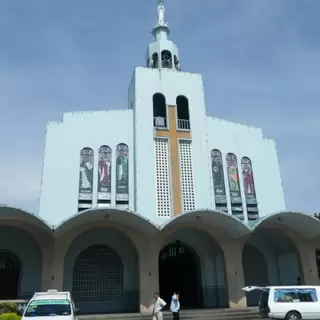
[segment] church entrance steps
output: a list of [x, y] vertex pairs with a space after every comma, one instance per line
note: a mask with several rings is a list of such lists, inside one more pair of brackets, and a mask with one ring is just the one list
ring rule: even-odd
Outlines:
[[[257, 308], [248, 308], [244, 309], [220, 309], [182, 310], [180, 315], [180, 319], [189, 320], [197, 319], [198, 320], [225, 320], [229, 319], [234, 320], [253, 320], [260, 319]], [[122, 319], [143, 320], [152, 319], [151, 315], [143, 315], [135, 313], [136, 314], [116, 314], [94, 315], [87, 315], [79, 316], [77, 320], [118, 320]], [[172, 314], [166, 311], [164, 314], [164, 319], [167, 320], [172, 319]]]

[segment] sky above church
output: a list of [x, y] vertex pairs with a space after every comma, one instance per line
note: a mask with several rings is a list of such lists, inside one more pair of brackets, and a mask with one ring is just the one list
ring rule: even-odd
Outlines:
[[[127, 89], [133, 69], [136, 65], [144, 65], [146, 45], [152, 40], [150, 32], [156, 21], [156, 0], [0, 0], [0, 138], [1, 153], [0, 168], [0, 203], [20, 207], [32, 212], [37, 212], [38, 208], [46, 125], [50, 121], [61, 121], [63, 112], [127, 108]], [[184, 71], [203, 73], [208, 115], [262, 128], [266, 137], [276, 139], [288, 209], [310, 212], [320, 212], [319, 192], [320, 188], [319, 164], [320, 152], [320, 22], [320, 0], [166, 0], [166, 19], [169, 23], [172, 33], [171, 39], [179, 46], [181, 65]]]

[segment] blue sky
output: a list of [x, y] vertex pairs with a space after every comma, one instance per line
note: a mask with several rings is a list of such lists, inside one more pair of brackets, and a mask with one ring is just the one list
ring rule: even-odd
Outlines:
[[[127, 108], [127, 89], [133, 68], [137, 65], [144, 65], [145, 51], [148, 43], [152, 38], [149, 32], [156, 21], [155, 0], [0, 0], [0, 141], [2, 159], [0, 163], [0, 203], [21, 207], [35, 213], [38, 209], [45, 131], [47, 121], [60, 121], [64, 112], [73, 111]], [[166, 0], [166, 16], [172, 31], [172, 38], [180, 48], [181, 67], [186, 71], [203, 73], [204, 77], [207, 109], [209, 115], [260, 127], [264, 130], [265, 136], [276, 140], [282, 173], [288, 208], [308, 212], [320, 212], [319, 198], [320, 188], [319, 168], [320, 146], [320, 40], [320, 0]]]

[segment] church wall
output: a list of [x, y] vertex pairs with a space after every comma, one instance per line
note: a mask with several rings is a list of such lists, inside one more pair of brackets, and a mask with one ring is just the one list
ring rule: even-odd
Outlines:
[[47, 130], [45, 152], [43, 166], [43, 172], [40, 205], [40, 216], [51, 224], [57, 225], [77, 212], [78, 202], [80, 151], [86, 147], [92, 148], [94, 152], [93, 193], [93, 206], [96, 206], [97, 202], [98, 164], [98, 150], [103, 145], [108, 145], [112, 150], [112, 190], [111, 205], [115, 207], [115, 196], [116, 178], [115, 174], [116, 146], [120, 143], [124, 143], [128, 145], [129, 149], [129, 209], [134, 210], [134, 170], [133, 163], [132, 110], [117, 110], [115, 111], [89, 112], [68, 113], [64, 115], [63, 123], [49, 125]]
[[278, 256], [277, 259], [278, 266], [280, 279], [280, 284], [283, 285], [296, 285], [297, 283], [297, 278], [300, 274], [298, 266], [297, 254], [295, 252], [291, 252], [289, 253], [283, 254]]
[[[135, 141], [136, 185], [136, 211], [154, 222], [160, 224], [164, 223], [169, 218], [161, 218], [156, 216], [156, 191], [155, 168], [154, 145], [153, 110], [152, 98], [155, 93], [160, 92], [166, 97], [166, 104], [175, 106], [177, 96], [184, 95], [188, 98], [191, 124], [194, 180], [195, 184], [195, 200], [197, 208], [207, 208], [209, 203], [209, 207], [212, 200], [210, 194], [210, 179], [207, 170], [203, 167], [204, 160], [207, 164], [208, 157], [206, 145], [205, 112], [203, 87], [201, 75], [179, 72], [173, 72], [170, 70], [156, 70], [139, 67], [135, 69], [135, 103], [134, 110]], [[181, 201], [179, 198], [175, 201]]]
[[[285, 210], [285, 201], [276, 148], [274, 141], [263, 138], [261, 130], [255, 128], [229, 122], [209, 117], [207, 119], [208, 143], [208, 155], [214, 149], [218, 149], [222, 154], [224, 169], [225, 184], [228, 203], [228, 212], [231, 213], [229, 189], [226, 167], [226, 154], [230, 152], [236, 154], [238, 162], [240, 185], [244, 212], [246, 221], [247, 215], [245, 201], [244, 188], [241, 170], [241, 161], [242, 157], [249, 157], [252, 162], [253, 174], [260, 217], [279, 211]], [[214, 200], [211, 163], [209, 158], [211, 182], [211, 196]]]
[[42, 262], [42, 255], [39, 246], [30, 234], [18, 228], [12, 227], [0, 227], [0, 251], [8, 252], [14, 254], [20, 261], [20, 280], [18, 292], [18, 298], [23, 299], [28, 299], [35, 291], [41, 291]]

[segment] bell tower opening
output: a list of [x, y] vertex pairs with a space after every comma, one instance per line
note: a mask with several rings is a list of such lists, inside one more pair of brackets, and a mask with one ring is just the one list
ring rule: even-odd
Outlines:
[[189, 108], [189, 104], [188, 99], [184, 96], [178, 96], [176, 99], [177, 110], [178, 128], [178, 129], [183, 130], [190, 130], [190, 123]]
[[167, 128], [167, 112], [166, 99], [164, 95], [160, 93], [155, 93], [153, 96], [153, 107], [154, 127], [157, 128]]
[[163, 50], [161, 54], [161, 58], [162, 68], [165, 68], [172, 69], [172, 56], [171, 52], [167, 50]]
[[154, 53], [152, 54], [151, 63], [151, 68], [158, 68], [159, 64], [159, 62], [158, 53]]

